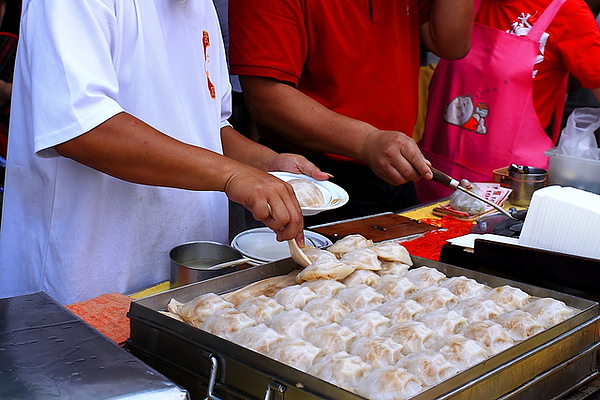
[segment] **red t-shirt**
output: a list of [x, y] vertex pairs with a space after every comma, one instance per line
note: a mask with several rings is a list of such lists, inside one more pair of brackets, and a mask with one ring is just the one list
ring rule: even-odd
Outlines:
[[[540, 62], [535, 65], [533, 91], [534, 105], [542, 126], [547, 126], [558, 103], [565, 104], [564, 92], [557, 90], [566, 70], [580, 81], [583, 87], [593, 89], [600, 87], [600, 34], [597, 23], [587, 4], [581, 0], [566, 0], [542, 37], [542, 41], [546, 40], [544, 47], [538, 56]], [[552, 0], [483, 0], [476, 17], [476, 22], [501, 30], [515, 33], [527, 31], [529, 25], [533, 25]]]
[[231, 74], [268, 77], [289, 83], [326, 107], [341, 114], [367, 122], [380, 129], [401, 131], [411, 136], [417, 113], [419, 61], [419, 25], [428, 20], [432, 0], [230, 0], [229, 14]]

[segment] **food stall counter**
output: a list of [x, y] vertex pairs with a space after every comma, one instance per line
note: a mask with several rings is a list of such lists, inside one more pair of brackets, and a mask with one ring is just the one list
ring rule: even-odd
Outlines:
[[103, 335], [60, 305], [44, 292], [0, 299], [0, 399], [53, 399], [94, 400], [107, 399], [182, 400], [188, 398], [187, 392]]

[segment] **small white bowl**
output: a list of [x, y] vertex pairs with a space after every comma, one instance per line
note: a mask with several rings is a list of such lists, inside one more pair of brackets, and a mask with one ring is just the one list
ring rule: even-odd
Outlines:
[[[239, 234], [232, 240], [231, 245], [256, 264], [262, 264], [290, 257], [289, 247], [287, 242], [277, 242], [275, 233], [267, 227], [262, 227], [244, 231]], [[306, 245], [320, 248], [329, 246], [333, 243], [326, 237], [314, 232], [305, 230], [304, 232]]]

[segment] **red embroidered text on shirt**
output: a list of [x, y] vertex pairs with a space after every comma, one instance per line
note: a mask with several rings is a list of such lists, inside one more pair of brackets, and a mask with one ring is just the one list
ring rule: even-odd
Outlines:
[[209, 93], [211, 98], [214, 99], [216, 98], [216, 89], [213, 83], [211, 82], [207, 65], [209, 61], [209, 57], [207, 53], [207, 49], [210, 45], [210, 39], [208, 31], [203, 31], [202, 39], [204, 52], [205, 68], [204, 66], [206, 76]]

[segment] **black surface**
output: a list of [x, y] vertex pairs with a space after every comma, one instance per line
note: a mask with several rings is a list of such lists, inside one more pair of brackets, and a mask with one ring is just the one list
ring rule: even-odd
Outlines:
[[471, 230], [471, 233], [491, 233], [508, 237], [519, 237], [521, 232], [526, 215], [527, 210], [518, 211], [513, 208], [508, 210], [516, 219], [509, 218], [499, 213], [495, 213], [490, 215], [479, 218]]
[[600, 260], [597, 260], [548, 251], [477, 239], [473, 252], [466, 251], [463, 247], [447, 244], [443, 246], [439, 261], [468, 269], [475, 270], [537, 286], [585, 298], [596, 301], [600, 301]]
[[29, 295], [0, 299], [0, 399], [101, 399], [164, 391], [171, 393], [184, 392], [164, 377], [57, 303], [44, 292]]

